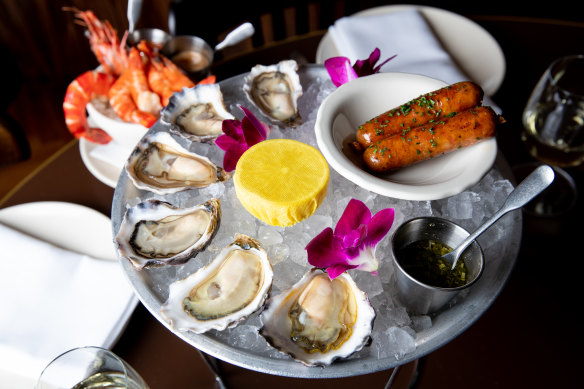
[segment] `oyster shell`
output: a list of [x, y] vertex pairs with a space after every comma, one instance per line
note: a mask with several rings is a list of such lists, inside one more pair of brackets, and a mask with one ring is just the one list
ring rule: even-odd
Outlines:
[[139, 189], [146, 190], [163, 195], [188, 189], [206, 187], [216, 182], [228, 180], [232, 175], [216, 165], [206, 157], [199, 155], [184, 148], [167, 132], [158, 132], [147, 136], [139, 143], [127, 162], [125, 168], [134, 185]]
[[168, 299], [161, 308], [161, 314], [173, 329], [198, 333], [203, 333], [211, 329], [222, 330], [234, 326], [261, 307], [265, 300], [272, 284], [273, 272], [266, 252], [254, 238], [241, 234], [236, 234], [234, 242], [222, 250], [210, 264], [200, 269], [186, 278], [175, 282], [170, 285]]
[[219, 136], [223, 134], [222, 129], [222, 122], [226, 119], [235, 119], [235, 117], [228, 112], [224, 104], [222, 93], [218, 84], [201, 84], [191, 88], [186, 88], [171, 97], [168, 104], [161, 112], [161, 122], [170, 125], [170, 131], [185, 137], [190, 140], [202, 142], [211, 142]]
[[298, 109], [298, 100], [303, 92], [299, 77], [297, 71], [298, 66], [295, 60], [285, 60], [273, 65], [267, 66], [261, 65], [257, 65], [251, 69], [250, 73], [245, 77], [243, 89], [249, 99], [266, 115], [277, 122], [281, 122], [293, 126], [298, 125], [301, 121]]
[[319, 269], [312, 269], [304, 275], [302, 279], [286, 291], [268, 300], [260, 317], [262, 322], [260, 333], [272, 346], [309, 366], [328, 365], [338, 358], [346, 358], [369, 343], [375, 312], [365, 293], [360, 290], [350, 276], [345, 273], [331, 281], [327, 273]]
[[144, 268], [156, 266], [182, 264], [205, 248], [212, 239], [219, 228], [221, 216], [220, 199], [213, 198], [202, 204], [191, 207], [182, 208], [176, 207], [167, 202], [154, 199], [150, 199], [140, 203], [126, 211], [115, 240], [118, 251], [121, 257], [129, 260], [136, 269], [140, 270]]

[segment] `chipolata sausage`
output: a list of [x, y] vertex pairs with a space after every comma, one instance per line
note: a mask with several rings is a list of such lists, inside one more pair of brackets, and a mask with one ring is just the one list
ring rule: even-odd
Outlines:
[[402, 132], [383, 139], [365, 149], [363, 155], [364, 161], [368, 168], [375, 172], [385, 172], [406, 166], [462, 148], [492, 137], [495, 135], [496, 126], [505, 120], [496, 114], [491, 107], [480, 106], [450, 115], [426, 124], [402, 130]]
[[431, 120], [435, 120], [453, 113], [463, 111], [481, 105], [484, 93], [481, 87], [475, 83], [468, 81], [463, 81], [420, 96], [398, 107], [381, 114], [361, 125], [356, 132], [356, 147], [363, 149], [372, 145], [380, 140], [411, 127], [427, 123]]

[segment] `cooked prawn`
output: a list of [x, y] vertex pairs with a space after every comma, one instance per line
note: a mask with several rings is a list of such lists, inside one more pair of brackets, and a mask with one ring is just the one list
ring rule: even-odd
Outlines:
[[77, 138], [85, 138], [93, 142], [101, 144], [107, 144], [112, 140], [111, 136], [103, 130], [99, 128], [89, 126], [87, 119], [85, 106], [92, 100], [101, 96], [107, 97], [110, 89], [115, 80], [115, 76], [95, 71], [87, 71], [70, 83], [66, 91], [63, 106], [66, 124], [70, 132]]
[[204, 84], [214, 84], [216, 81], [216, 77], [215, 75], [211, 75], [207, 77], [198, 82], [197, 85]]
[[169, 97], [173, 93], [168, 82], [164, 77], [161, 64], [157, 54], [154, 53], [149, 45], [144, 41], [138, 42], [137, 48], [149, 59], [149, 65], [147, 75], [148, 84], [153, 91], [159, 95], [163, 106], [167, 106]]
[[169, 100], [174, 92], [169, 80], [165, 77], [160, 60], [155, 59], [151, 61], [151, 65], [148, 74], [148, 80], [149, 84], [154, 91], [161, 97], [162, 103], [164, 106], [168, 105]]
[[102, 65], [105, 72], [117, 75], [121, 75], [128, 65], [128, 53], [126, 47], [126, 43], [128, 35], [128, 31], [125, 32], [121, 40], [118, 37], [117, 32], [107, 20], [102, 22], [97, 17], [92, 11], [82, 11], [73, 7], [64, 7], [63, 9], [75, 12], [77, 18], [77, 22], [88, 29], [89, 35], [90, 46], [98, 61]]
[[163, 72], [168, 79], [170, 84], [175, 91], [180, 91], [184, 87], [189, 88], [195, 86], [194, 82], [183, 73], [171, 60], [164, 56], [160, 56], [161, 59], [164, 65]]
[[148, 83], [146, 66], [139, 52], [136, 48], [131, 48], [129, 56], [129, 62], [128, 67], [125, 72], [129, 74], [130, 84], [130, 90], [133, 99], [138, 109], [152, 114], [158, 116], [162, 107], [159, 96], [151, 90]]
[[[145, 41], [138, 42], [137, 48], [149, 59], [148, 81], [150, 88], [160, 96], [164, 106], [167, 105], [170, 97], [173, 93], [181, 90], [185, 87], [191, 87], [195, 85], [193, 81], [181, 72], [182, 71], [169, 60], [161, 54], [155, 53]], [[166, 61], [171, 64], [170, 68]]]
[[131, 76], [130, 72], [124, 72], [114, 83], [109, 90], [108, 96], [109, 98], [110, 104], [118, 116], [124, 121], [137, 123], [149, 128], [156, 122], [157, 118], [156, 116], [150, 113], [139, 110], [132, 97], [131, 86]]

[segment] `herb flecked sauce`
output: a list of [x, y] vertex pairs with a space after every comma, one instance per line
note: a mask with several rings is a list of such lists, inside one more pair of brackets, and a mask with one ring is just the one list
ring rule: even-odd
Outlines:
[[400, 266], [411, 276], [417, 280], [427, 285], [444, 288], [453, 288], [464, 286], [467, 282], [467, 269], [463, 259], [460, 258], [454, 270], [451, 270], [451, 264], [440, 257], [453, 250], [449, 246], [445, 245], [438, 241], [429, 239], [414, 242], [400, 249], [396, 253]]

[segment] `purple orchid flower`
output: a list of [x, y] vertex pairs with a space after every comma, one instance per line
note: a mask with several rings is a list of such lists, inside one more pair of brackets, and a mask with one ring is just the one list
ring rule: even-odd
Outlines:
[[333, 83], [337, 87], [354, 79], [380, 72], [381, 67], [390, 60], [396, 57], [396, 55], [389, 58], [377, 66], [375, 66], [380, 58], [380, 50], [376, 47], [367, 60], [357, 60], [353, 66], [351, 66], [350, 61], [347, 57], [333, 57], [325, 60], [324, 64], [330, 76]]
[[252, 112], [242, 106], [238, 106], [244, 111], [244, 116], [241, 122], [235, 119], [227, 119], [222, 122], [222, 128], [224, 135], [219, 136], [215, 142], [218, 147], [225, 151], [223, 162], [223, 167], [225, 171], [231, 171], [235, 170], [238, 160], [245, 151], [254, 145], [266, 139], [269, 132], [269, 128], [257, 119]]
[[378, 262], [375, 256], [375, 250], [377, 243], [381, 241], [389, 231], [394, 221], [394, 209], [388, 208], [379, 211], [372, 217], [370, 210], [362, 201], [351, 199], [333, 231], [330, 227], [325, 229], [306, 246], [308, 261], [311, 265], [320, 268], [326, 268], [330, 278], [334, 279], [347, 270], [354, 269], [376, 273]]

